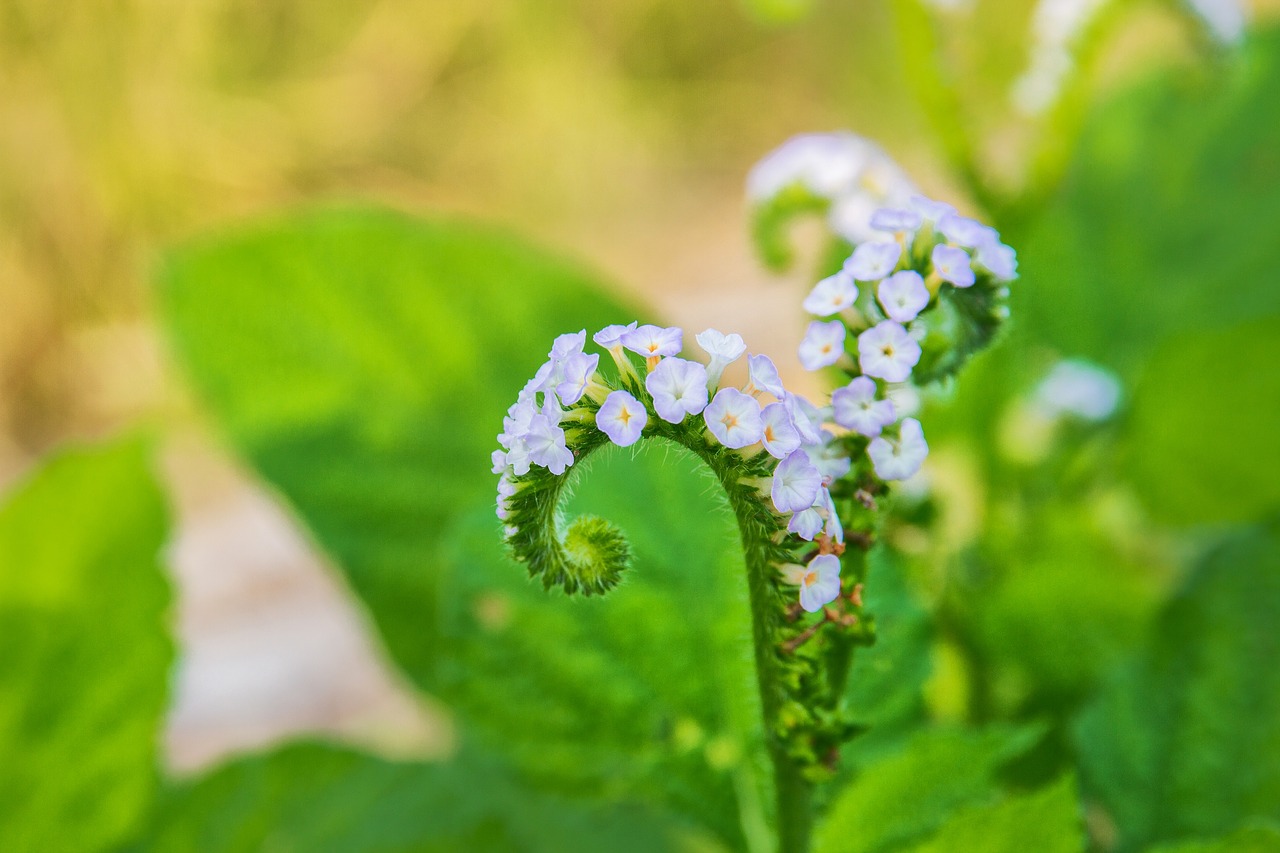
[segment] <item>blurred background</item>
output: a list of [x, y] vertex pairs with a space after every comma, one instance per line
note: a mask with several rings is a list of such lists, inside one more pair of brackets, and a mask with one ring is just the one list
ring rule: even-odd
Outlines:
[[[1280, 0], [1192, 7], [1178, 2], [1017, 2], [1006, 0], [939, 0], [932, 6], [835, 0], [476, 0], [313, 3], [296, 0], [0, 1], [0, 488], [68, 440], [105, 436], [138, 421], [164, 427], [163, 477], [180, 515], [171, 553], [181, 655], [165, 740], [166, 761], [181, 773], [297, 732], [333, 732], [390, 752], [430, 754], [446, 748], [449, 724], [388, 665], [366, 617], [288, 511], [215, 438], [172, 361], [154, 312], [150, 281], [163, 248], [220, 225], [317, 202], [371, 199], [412, 213], [452, 213], [498, 222], [598, 269], [617, 292], [692, 330], [713, 326], [741, 331], [753, 350], [774, 353], [789, 381], [815, 387], [793, 357], [803, 323], [797, 303], [813, 272], [807, 262], [781, 276], [766, 272], [751, 245], [744, 183], [752, 164], [796, 132], [849, 129], [877, 141], [925, 191], [999, 224], [1030, 270], [1037, 264], [1020, 238], [1050, 229], [1061, 186], [1071, 186], [1078, 139], [1090, 127], [1096, 164], [1142, 157], [1129, 149], [1147, 108], [1120, 96], [1154, 78], [1203, 80], [1230, 73], [1244, 38], [1234, 16], [1263, 32], [1280, 16]], [[1072, 54], [1083, 69], [1051, 109], [1054, 20], [1087, 18], [1088, 46]], [[982, 452], [938, 444], [933, 482], [964, 494]], [[1054, 356], [1100, 358], [1127, 331], [1120, 327], [1069, 352], [1059, 327], [1090, 323], [1085, 311], [1048, 321]], [[1001, 421], [1013, 468], [1037, 460], [1035, 417]], [[1124, 491], [1110, 493], [1107, 523], [1117, 528], [1146, 512]], [[948, 103], [918, 67], [922, 48], [935, 51], [956, 103]], [[964, 538], [971, 498], [953, 502], [944, 528]], [[1126, 560], [1178, 548], [1157, 536], [1130, 544]], [[956, 632], [958, 648], [1017, 626], [997, 624]], [[896, 535], [905, 553], [931, 554], [909, 523]], [[1139, 359], [1125, 354], [1109, 365], [1129, 390]], [[1255, 166], [1265, 194], [1280, 186], [1274, 159]], [[801, 247], [816, 247], [819, 222], [798, 230]], [[1195, 300], [1168, 310], [1190, 323]], [[947, 136], [948, 121], [964, 127], [965, 144]], [[1232, 284], [1205, 280], [1227, 301]], [[1114, 261], [1124, 272], [1141, 262], [1133, 255]], [[1095, 123], [1101, 105], [1110, 105], [1110, 124]], [[940, 713], [967, 700], [943, 695]], [[947, 646], [937, 688], [946, 694]], [[995, 685], [993, 703], [1019, 687]], [[1256, 120], [1274, 129], [1275, 111]], [[928, 36], [915, 31], [926, 12]]]

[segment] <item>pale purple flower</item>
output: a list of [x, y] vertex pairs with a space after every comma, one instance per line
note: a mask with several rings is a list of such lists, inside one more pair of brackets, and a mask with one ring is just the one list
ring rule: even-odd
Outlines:
[[532, 418], [538, 414], [538, 409], [531, 399], [517, 401], [510, 407], [503, 421], [503, 432], [498, 435], [498, 441], [504, 447], [510, 449], [514, 441], [521, 439], [528, 431]]
[[805, 444], [822, 442], [822, 428], [823, 419], [821, 411], [806, 399], [796, 394], [788, 394], [783, 397], [782, 401], [791, 417], [793, 424]]
[[844, 348], [846, 329], [843, 323], [837, 320], [826, 322], [814, 321], [809, 324], [807, 332], [798, 349], [799, 359], [805, 368], [812, 371], [835, 364], [844, 354]]
[[653, 399], [654, 409], [661, 418], [671, 423], [681, 423], [686, 415], [695, 415], [703, 411], [708, 401], [708, 381], [706, 369], [699, 363], [676, 357], [669, 357], [662, 360], [658, 365], [645, 379], [645, 386]]
[[549, 357], [553, 361], [561, 361], [573, 354], [582, 352], [586, 341], [586, 332], [584, 328], [576, 333], [562, 334], [555, 339]]
[[742, 448], [760, 441], [763, 435], [763, 426], [760, 407], [754, 398], [734, 388], [725, 388], [718, 391], [711, 403], [704, 409], [703, 416], [709, 430], [725, 446], [731, 448]]
[[879, 283], [877, 298], [889, 319], [902, 324], [915, 319], [928, 304], [931, 297], [921, 275], [913, 270], [904, 270], [893, 274]]
[[683, 331], [678, 327], [663, 328], [652, 325], [644, 325], [621, 334], [620, 341], [625, 348], [648, 359], [677, 355], [683, 347]]
[[1017, 259], [1015, 249], [995, 239], [978, 247], [974, 260], [978, 265], [986, 269], [996, 279], [1000, 281], [1011, 281], [1017, 278]]
[[845, 450], [834, 434], [822, 428], [819, 432], [818, 441], [802, 443], [802, 448], [808, 455], [811, 462], [819, 471], [827, 483], [844, 477], [852, 467], [852, 463]]
[[774, 473], [771, 490], [771, 495], [774, 505], [779, 512], [799, 512], [811, 507], [818, 498], [823, 482], [822, 476], [816, 467], [812, 465], [807, 454], [802, 450], [796, 450], [784, 458], [777, 466]]
[[788, 523], [788, 531], [807, 541], [811, 541], [818, 535], [823, 532], [826, 522], [815, 505], [804, 510], [794, 513]]
[[556, 386], [556, 394], [565, 405], [573, 405], [581, 399], [598, 367], [600, 355], [575, 352], [566, 357], [563, 363], [563, 381]]
[[841, 589], [839, 558], [832, 554], [822, 554], [813, 558], [807, 566], [789, 565], [783, 570], [784, 579], [789, 583], [799, 586], [799, 598], [802, 608], [808, 612], [816, 612], [839, 597]]
[[920, 344], [899, 324], [888, 319], [861, 333], [858, 339], [859, 361], [863, 373], [869, 376], [883, 379], [889, 382], [903, 382], [910, 376], [912, 368], [917, 364], [921, 356]]
[[623, 447], [631, 446], [639, 440], [642, 432], [648, 421], [648, 415], [644, 406], [633, 396], [626, 391], [616, 390], [609, 394], [596, 414], [596, 425], [616, 445]]
[[726, 335], [714, 329], [708, 329], [696, 336], [696, 340], [700, 347], [712, 357], [706, 368], [706, 385], [709, 390], [718, 386], [724, 368], [738, 359], [745, 353], [746, 347], [742, 337], [735, 333]]
[[835, 390], [832, 394], [832, 403], [835, 423], [868, 437], [874, 437], [895, 420], [894, 404], [886, 399], [877, 399], [877, 387], [875, 381], [864, 375], [853, 379], [847, 386]]
[[930, 199], [922, 195], [911, 196], [910, 202], [911, 208], [922, 217], [924, 221], [936, 223], [945, 217], [955, 213], [955, 209], [952, 205]]
[[1121, 396], [1121, 386], [1118, 377], [1101, 367], [1083, 360], [1070, 359], [1058, 362], [1037, 387], [1034, 398], [1037, 408], [1047, 416], [1053, 418], [1068, 415], [1092, 422], [1101, 422], [1110, 417], [1118, 407]]
[[872, 439], [867, 449], [868, 455], [871, 459], [877, 476], [883, 480], [902, 480], [913, 476], [920, 468], [928, 454], [928, 446], [925, 440], [921, 424], [915, 418], [906, 418], [901, 425], [898, 439], [888, 439], [882, 436]]
[[598, 345], [607, 350], [621, 346], [621, 337], [628, 332], [635, 330], [638, 325], [638, 321], [633, 321], [629, 324], [624, 325], [616, 324], [608, 326], [593, 335], [593, 341]]
[[880, 279], [891, 273], [898, 263], [902, 249], [898, 243], [893, 241], [866, 242], [858, 246], [844, 264], [843, 269], [857, 281], [871, 281]]
[[972, 270], [968, 253], [962, 249], [944, 244], [939, 244], [933, 248], [932, 261], [935, 270], [941, 278], [960, 288], [967, 288], [973, 285], [975, 281], [975, 276]]
[[493, 451], [491, 455], [492, 467], [492, 473], [501, 474], [507, 469], [508, 465], [506, 452], [502, 449]]
[[776, 402], [763, 407], [761, 414], [763, 429], [762, 441], [767, 452], [776, 458], [782, 459], [801, 446], [801, 438], [784, 403]]
[[521, 437], [513, 440], [507, 452], [507, 462], [516, 476], [523, 476], [529, 472], [532, 462], [528, 446], [525, 439]]
[[858, 289], [851, 275], [843, 270], [823, 279], [814, 287], [803, 303], [804, 310], [818, 316], [828, 316], [844, 310], [852, 306], [858, 295]]
[[496, 498], [496, 515], [499, 520], [506, 521], [509, 517], [509, 512], [506, 503], [506, 497], [499, 493]]
[[966, 248], [976, 248], [987, 242], [998, 241], [998, 233], [992, 228], [973, 219], [952, 213], [941, 218], [937, 224], [938, 231], [951, 243]]
[[870, 223], [872, 228], [881, 231], [894, 233], [901, 232], [912, 232], [921, 227], [923, 221], [921, 215], [917, 211], [888, 208], [883, 208], [878, 210], [872, 215]]
[[564, 431], [543, 413], [532, 417], [529, 429], [525, 437], [530, 459], [533, 463], [544, 467], [557, 476], [563, 474], [566, 469], [573, 464], [574, 458], [572, 452], [568, 450]]
[[775, 365], [767, 355], [748, 355], [749, 383], [751, 388], [769, 393], [780, 399], [784, 397], [786, 393]]

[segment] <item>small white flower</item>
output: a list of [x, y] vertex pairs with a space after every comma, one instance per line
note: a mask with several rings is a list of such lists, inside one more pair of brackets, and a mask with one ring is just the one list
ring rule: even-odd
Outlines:
[[508, 412], [503, 421], [503, 432], [498, 435], [498, 441], [504, 447], [511, 449], [513, 443], [521, 439], [527, 434], [532, 418], [538, 414], [538, 409], [531, 399], [519, 400], [509, 408]]
[[1017, 257], [1014, 249], [997, 240], [993, 240], [980, 246], [973, 260], [987, 271], [996, 279], [1000, 281], [1011, 281], [1017, 278]]
[[576, 333], [569, 333], [560, 335], [554, 340], [552, 349], [549, 355], [551, 361], [562, 361], [573, 354], [582, 352], [586, 341], [586, 332], [584, 328]]
[[1071, 359], [1057, 363], [1035, 390], [1035, 401], [1039, 409], [1051, 418], [1067, 415], [1094, 422], [1104, 421], [1114, 413], [1120, 403], [1121, 387], [1117, 377], [1105, 369], [1086, 361]]
[[921, 275], [913, 270], [905, 270], [895, 273], [882, 281], [878, 287], [877, 298], [889, 318], [899, 323], [906, 323], [914, 320], [930, 301], [930, 295]]
[[899, 324], [888, 319], [863, 332], [858, 338], [859, 360], [862, 372], [868, 376], [884, 379], [889, 382], [903, 382], [910, 376], [912, 368], [917, 364], [921, 356], [920, 344]]
[[749, 387], [754, 390], [766, 392], [781, 400], [786, 393], [777, 369], [775, 365], [767, 355], [760, 354], [748, 356], [749, 378]]
[[545, 467], [552, 473], [559, 476], [573, 463], [574, 458], [572, 452], [567, 449], [564, 431], [545, 415], [539, 414], [532, 418], [529, 430], [525, 437], [530, 459], [533, 463]]
[[821, 443], [823, 432], [821, 428], [824, 419], [820, 410], [806, 399], [796, 394], [787, 394], [782, 400], [802, 440], [806, 444]]
[[492, 473], [501, 474], [508, 468], [507, 453], [503, 450], [496, 450], [491, 453], [492, 469]]
[[844, 354], [844, 346], [846, 335], [846, 329], [843, 323], [837, 320], [826, 322], [814, 321], [809, 324], [807, 332], [798, 349], [799, 359], [805, 368], [812, 371], [835, 364]]
[[972, 270], [968, 253], [962, 249], [944, 244], [940, 244], [934, 247], [932, 254], [932, 262], [935, 270], [941, 278], [960, 288], [966, 288], [972, 286], [975, 281], [975, 276]]
[[803, 307], [807, 312], [819, 316], [830, 316], [851, 307], [858, 296], [858, 289], [851, 275], [842, 270], [836, 274], [823, 279], [817, 284], [803, 302]]
[[823, 484], [814, 503], [810, 508], [794, 514], [788, 525], [788, 531], [808, 541], [812, 541], [818, 534], [824, 532], [834, 540], [844, 543], [843, 527], [838, 516], [827, 486]]
[[758, 201], [770, 199], [797, 183], [820, 197], [833, 198], [854, 189], [856, 178], [864, 167], [870, 143], [850, 133], [813, 133], [794, 136], [761, 159], [751, 170], [747, 179], [748, 197]]
[[622, 447], [631, 446], [639, 440], [648, 420], [648, 415], [644, 406], [633, 396], [626, 391], [616, 390], [609, 394], [596, 414], [596, 425], [615, 444]]
[[933, 200], [921, 195], [911, 196], [910, 203], [911, 209], [920, 215], [925, 222], [936, 224], [945, 217], [955, 213], [955, 208], [947, 203]]
[[706, 368], [706, 385], [709, 390], [717, 387], [724, 369], [743, 355], [747, 349], [741, 336], [735, 333], [726, 335], [714, 329], [708, 329], [696, 336], [696, 340], [702, 349], [712, 357]]
[[683, 345], [683, 331], [678, 327], [663, 328], [651, 325], [644, 325], [621, 334], [620, 341], [625, 348], [648, 359], [678, 355]]
[[858, 376], [845, 387], [837, 389], [832, 393], [832, 403], [835, 423], [869, 437], [879, 436], [883, 428], [893, 423], [895, 417], [894, 404], [886, 399], [876, 399], [877, 391], [876, 383], [868, 376]]
[[763, 407], [761, 415], [763, 426], [762, 441], [767, 452], [780, 460], [801, 446], [801, 438], [784, 403], [776, 402]]
[[937, 224], [937, 229], [950, 243], [964, 248], [975, 249], [988, 242], [998, 241], [999, 235], [993, 228], [970, 218], [957, 215], [953, 213], [943, 217]]
[[847, 455], [842, 445], [830, 431], [824, 429], [819, 432], [818, 440], [804, 443], [801, 448], [807, 453], [812, 464], [819, 470], [825, 481], [830, 482], [844, 477], [852, 467], [851, 459]]
[[904, 480], [917, 473], [927, 456], [929, 451], [920, 422], [913, 418], [907, 418], [902, 422], [897, 440], [889, 440], [882, 436], [873, 439], [868, 446], [867, 452], [872, 461], [876, 475], [883, 480]]
[[565, 357], [563, 364], [563, 381], [558, 384], [555, 389], [556, 394], [565, 405], [573, 405], [581, 399], [598, 367], [600, 355], [577, 352]]
[[775, 470], [772, 483], [771, 494], [774, 505], [779, 512], [800, 512], [812, 506], [818, 498], [822, 483], [822, 476], [816, 467], [812, 465], [807, 454], [802, 450], [795, 450], [780, 462]]
[[754, 398], [734, 388], [724, 388], [719, 391], [702, 413], [709, 430], [725, 446], [731, 448], [741, 448], [760, 441], [763, 435], [763, 426], [760, 407]]
[[871, 217], [870, 224], [873, 229], [890, 233], [913, 232], [920, 228], [923, 222], [921, 215], [917, 211], [888, 208], [883, 208], [876, 211]]
[[593, 341], [598, 345], [607, 350], [621, 346], [621, 337], [628, 332], [637, 329], [638, 321], [633, 321], [629, 324], [625, 325], [614, 324], [606, 327], [593, 335]]
[[807, 566], [789, 565], [783, 569], [784, 580], [800, 587], [799, 598], [802, 608], [808, 612], [817, 612], [840, 595], [841, 588], [839, 559], [834, 554], [822, 554], [813, 558]]
[[527, 474], [530, 469], [532, 462], [527, 443], [523, 437], [512, 441], [507, 453], [507, 462], [511, 469], [513, 474], [520, 476]]
[[661, 418], [671, 423], [681, 423], [686, 415], [695, 415], [703, 411], [708, 401], [708, 381], [706, 369], [699, 363], [676, 357], [669, 357], [662, 360], [659, 364], [645, 379], [645, 386], [653, 399], [654, 409]]
[[883, 278], [892, 272], [900, 259], [902, 248], [896, 241], [865, 242], [858, 246], [844, 264], [843, 269], [857, 281], [873, 281]]

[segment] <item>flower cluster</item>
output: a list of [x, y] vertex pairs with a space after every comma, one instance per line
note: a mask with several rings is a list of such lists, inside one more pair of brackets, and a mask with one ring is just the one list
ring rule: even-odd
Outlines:
[[[1016, 255], [990, 227], [958, 214], [952, 206], [916, 195], [904, 208], [880, 208], [869, 219], [877, 233], [877, 238], [859, 243], [838, 272], [818, 282], [803, 302], [805, 310], [821, 319], [812, 321], [799, 347], [799, 360], [808, 371], [839, 366], [851, 380], [832, 394], [831, 414], [836, 425], [868, 439], [865, 450], [880, 480], [904, 480], [917, 472], [929, 452], [920, 423], [894, 403], [895, 393], [954, 369], [968, 349], [985, 342], [1006, 310], [1001, 302], [1008, 293], [1004, 283], [1016, 278]], [[924, 362], [932, 368], [922, 380], [916, 370]]]
[[[766, 491], [779, 520], [798, 540], [820, 540], [827, 559], [811, 571], [778, 567], [801, 588], [801, 605], [813, 612], [839, 596], [839, 559], [830, 552], [843, 549], [844, 531], [829, 488], [851, 469], [848, 455], [824, 422], [831, 419], [833, 408], [820, 409], [784, 388], [773, 360], [763, 354], [748, 354], [742, 337], [709, 329], [694, 338], [706, 360], [682, 358], [684, 330], [634, 324], [607, 327], [591, 337], [613, 360], [617, 375], [607, 376], [600, 369], [600, 355], [585, 352], [586, 330], [557, 337], [547, 359], [507, 412], [493, 457], [493, 472], [499, 474], [497, 515], [506, 522], [510, 515], [509, 502], [531, 470], [538, 467], [559, 478], [576, 462], [575, 449], [603, 441], [627, 448], [647, 435], [686, 436], [685, 443], [718, 452], [733, 451], [743, 460], [756, 460], [770, 476], [758, 483], [763, 501]], [[724, 369], [746, 355], [748, 380], [744, 387], [720, 386]]]

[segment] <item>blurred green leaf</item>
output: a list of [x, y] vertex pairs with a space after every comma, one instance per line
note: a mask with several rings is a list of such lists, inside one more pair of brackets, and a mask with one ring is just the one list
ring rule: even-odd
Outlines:
[[432, 664], [436, 552], [443, 530], [459, 512], [492, 498], [489, 457], [506, 408], [549, 350], [556, 334], [633, 318], [636, 313], [607, 296], [591, 276], [502, 232], [460, 223], [422, 220], [380, 209], [336, 209], [294, 214], [212, 235], [171, 252], [160, 274], [160, 297], [176, 349], [201, 396], [235, 447], [289, 499], [369, 607], [395, 659], [418, 681]]
[[1040, 734], [1036, 728], [993, 728], [981, 732], [945, 729], [920, 732], [898, 753], [866, 766], [854, 782], [837, 796], [815, 837], [815, 850], [821, 853], [873, 853], [892, 850], [922, 840], [945, 823], [956, 809], [994, 800], [998, 792], [996, 772], [1004, 763], [1026, 750]]
[[[1149, 364], [1135, 393], [1127, 433], [1128, 470], [1147, 504], [1169, 520], [1183, 523], [1252, 522], [1280, 506], [1280, 453], [1276, 450], [1280, 429], [1280, 315], [1235, 326], [1182, 337], [1160, 349]], [[1229, 367], [1222, 356], [1229, 353]]]
[[1083, 788], [1107, 811], [1119, 829], [1120, 850], [1130, 850], [1148, 842], [1220, 834], [1253, 817], [1280, 819], [1280, 671], [1275, 664], [1280, 652], [1280, 532], [1273, 526], [1241, 533], [1208, 555], [1164, 614], [1149, 654], [1126, 669], [1079, 719], [1075, 731]]
[[584, 806], [526, 789], [496, 761], [470, 750], [446, 763], [393, 762], [328, 745], [300, 744], [237, 761], [194, 781], [164, 792], [139, 850], [228, 852], [239, 851], [386, 853], [393, 851], [520, 851], [554, 853], [577, 850], [645, 851], [680, 849], [677, 826], [638, 806], [626, 804]]
[[0, 846], [6, 851], [101, 850], [113, 847], [133, 826], [149, 804], [158, 780], [158, 748], [172, 654], [169, 626], [170, 589], [157, 559], [169, 526], [163, 497], [148, 471], [148, 449], [141, 441], [126, 441], [98, 449], [63, 452], [23, 483], [0, 510], [0, 739]]
[[1221, 838], [1209, 841], [1192, 841], [1149, 848], [1149, 853], [1274, 853], [1280, 849], [1280, 827], [1273, 825], [1257, 825], [1246, 827]]
[[1280, 292], [1274, 271], [1280, 267], [1280, 241], [1275, 240], [1272, 225], [1280, 215], [1280, 115], [1273, 106], [1280, 83], [1280, 30], [1254, 31], [1234, 61], [1210, 68], [1175, 67], [1148, 85], [1137, 87], [1097, 111], [1087, 126], [1063, 192], [1018, 247], [1025, 282], [1014, 288], [1014, 315], [1034, 332], [1034, 338], [1068, 355], [1088, 357], [1133, 378], [1153, 349], [1183, 330], [1221, 327], [1280, 311]]
[[950, 853], [954, 851], [981, 851], [985, 853], [1023, 853], [1028, 850], [1037, 853], [1077, 853], [1085, 848], [1081, 830], [1079, 810], [1074, 779], [1067, 776], [1060, 782], [1035, 793], [1013, 797], [988, 805], [969, 807], [954, 814], [929, 841], [911, 849], [913, 853]]
[[[645, 796], [704, 822], [733, 846], [742, 846], [742, 821], [761, 823], [757, 754], [760, 713], [754, 680], [744, 566], [735, 523], [714, 479], [698, 459], [677, 446], [646, 444], [635, 452], [607, 449], [571, 470], [578, 478], [569, 516], [585, 511], [614, 521], [626, 532], [636, 552], [635, 564], [619, 588], [600, 598], [572, 598], [545, 591], [505, 554], [498, 523], [489, 509], [473, 517], [460, 530], [441, 594], [443, 644], [437, 692], [461, 711], [461, 715], [546, 787], [621, 797]], [[739, 815], [739, 795], [749, 815]]]

